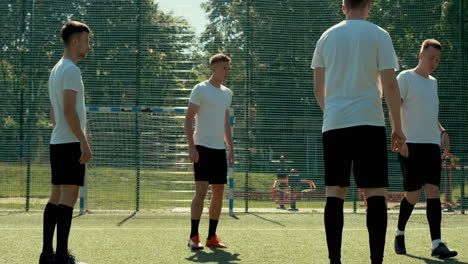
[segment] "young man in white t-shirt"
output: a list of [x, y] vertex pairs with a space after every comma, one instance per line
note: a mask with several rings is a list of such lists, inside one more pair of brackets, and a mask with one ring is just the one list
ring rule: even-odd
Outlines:
[[317, 43], [313, 58], [315, 95], [324, 114], [323, 129], [323, 142], [325, 169], [326, 201], [324, 218], [330, 263], [341, 263], [341, 250], [343, 222], [343, 205], [350, 182], [350, 174], [352, 166], [356, 184], [364, 193], [367, 200], [367, 224], [369, 236], [370, 256], [372, 263], [382, 263], [383, 259], [387, 222], [387, 211], [385, 199], [385, 192], [388, 185], [387, 164], [387, 151], [385, 123], [382, 105], [382, 92], [385, 97], [392, 121], [392, 134], [391, 139], [392, 149], [396, 150], [405, 140], [401, 127], [399, 90], [394, 71], [398, 68], [397, 60], [390, 36], [384, 29], [366, 21], [371, 7], [370, 0], [344, 0], [342, 9], [347, 19], [326, 30]]
[[[212, 196], [209, 211], [209, 233], [206, 243], [207, 247], [227, 248], [216, 235], [217, 226], [221, 211], [224, 186], [227, 182], [227, 168], [225, 143], [229, 149], [229, 163], [234, 164], [235, 156], [230, 124], [230, 107], [232, 99], [232, 91], [222, 84], [229, 78], [231, 58], [223, 54], [217, 54], [210, 58], [211, 76], [209, 80], [197, 84], [192, 90], [185, 120], [185, 132], [189, 147], [190, 160], [194, 163], [195, 193], [191, 208], [191, 232], [188, 246], [192, 249], [202, 249], [198, 228], [209, 184], [212, 189]], [[195, 117], [195, 132], [193, 132], [193, 121]]]
[[[40, 257], [39, 264], [67, 264], [80, 263], [68, 250], [68, 240], [72, 219], [73, 208], [78, 197], [79, 187], [83, 186], [85, 174], [86, 165], [91, 159], [92, 153], [85, 133], [86, 121], [86, 113], [84, 99], [84, 90], [80, 70], [76, 65], [81, 59], [85, 58], [89, 49], [89, 36], [90, 30], [88, 26], [76, 21], [69, 21], [62, 26], [61, 35], [65, 46], [63, 56], [52, 69], [49, 79], [49, 95], [51, 103], [51, 118], [54, 125], [50, 141], [50, 156], [52, 180], [51, 196], [44, 211], [43, 232], [43, 249]], [[57, 225], [57, 243], [56, 254], [54, 254], [52, 244], [55, 227]]]
[[401, 102], [402, 127], [407, 139], [407, 143], [403, 145], [398, 154], [404, 181], [405, 198], [401, 201], [399, 217], [394, 246], [397, 254], [406, 254], [405, 239], [405, 227], [415, 205], [419, 198], [421, 186], [424, 186], [427, 202], [426, 212], [432, 241], [432, 256], [443, 259], [456, 256], [457, 252], [449, 249], [441, 240], [441, 214], [440, 191], [441, 163], [440, 144], [444, 150], [443, 157], [450, 157], [450, 144], [448, 134], [438, 120], [439, 106], [437, 80], [430, 75], [437, 67], [440, 61], [442, 47], [440, 43], [432, 38], [423, 42], [419, 55], [419, 62], [416, 68], [401, 72], [397, 78], [400, 88]]

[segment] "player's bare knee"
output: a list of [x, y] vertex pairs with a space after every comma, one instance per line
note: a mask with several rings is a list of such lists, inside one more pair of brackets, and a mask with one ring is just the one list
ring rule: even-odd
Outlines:
[[79, 186], [77, 185], [60, 185], [60, 199], [59, 203], [73, 208], [78, 198], [79, 192]]
[[413, 205], [416, 204], [419, 199], [420, 194], [420, 190], [415, 191], [405, 192], [405, 197], [408, 202]]
[[222, 196], [224, 192], [224, 185], [222, 184], [213, 184], [212, 186], [212, 190], [213, 196], [219, 197], [223, 197]]
[[429, 184], [425, 184], [424, 187], [425, 193], [427, 198], [431, 199], [435, 199], [440, 198], [440, 194], [439, 187], [437, 185]]
[[61, 192], [60, 190], [60, 186], [58, 185], [51, 185], [51, 191], [48, 203], [54, 204], [57, 205], [59, 204]]
[[349, 187], [331, 186], [327, 186], [326, 189], [326, 196], [329, 197], [335, 197], [345, 200], [348, 188]]

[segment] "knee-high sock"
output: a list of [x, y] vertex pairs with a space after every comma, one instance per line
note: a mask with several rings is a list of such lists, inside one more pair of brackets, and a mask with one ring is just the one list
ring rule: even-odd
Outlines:
[[406, 198], [403, 198], [402, 202], [401, 200], [399, 215], [398, 222], [398, 230], [403, 231], [405, 230], [405, 227], [411, 215], [414, 208], [414, 205], [408, 202]]
[[344, 200], [336, 197], [327, 197], [325, 208], [324, 217], [326, 235], [329, 257], [332, 262], [339, 262], [341, 255], [342, 234], [343, 226], [343, 206]]
[[71, 225], [72, 220], [73, 208], [62, 204], [59, 204], [58, 214], [57, 229], [57, 252], [56, 250], [57, 255], [62, 256], [68, 254], [68, 241]]
[[218, 223], [218, 220], [216, 220], [210, 219], [209, 224], [209, 231], [208, 238], [209, 240], [212, 236], [216, 235], [216, 231]]
[[197, 220], [191, 219], [191, 229], [190, 238], [191, 238], [199, 234], [198, 230], [199, 226], [200, 220]]
[[48, 203], [45, 208], [43, 218], [43, 246], [42, 253], [45, 254], [52, 254], [53, 252], [53, 240], [55, 228], [57, 222], [57, 218], [58, 206], [54, 204], [50, 203]]
[[426, 214], [430, 229], [431, 238], [432, 240], [441, 239], [441, 203], [439, 198], [435, 199], [427, 199], [427, 207]]
[[369, 240], [371, 259], [372, 263], [382, 263], [383, 261], [385, 244], [385, 240], [387, 224], [387, 209], [384, 196], [374, 196], [367, 198], [367, 225], [369, 236]]

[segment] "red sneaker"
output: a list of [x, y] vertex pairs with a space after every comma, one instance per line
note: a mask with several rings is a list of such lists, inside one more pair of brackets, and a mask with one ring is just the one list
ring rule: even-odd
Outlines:
[[221, 240], [215, 235], [208, 240], [207, 239], [206, 246], [208, 247], [223, 248], [227, 248], [227, 246], [221, 242]]
[[197, 250], [202, 249], [204, 248], [200, 241], [200, 239], [199, 235], [197, 235], [195, 236], [190, 238], [187, 245], [189, 247], [192, 249]]

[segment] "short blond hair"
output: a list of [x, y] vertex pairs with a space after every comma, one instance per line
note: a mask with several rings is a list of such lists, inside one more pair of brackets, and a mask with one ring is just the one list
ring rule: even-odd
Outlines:
[[420, 53], [422, 53], [422, 52], [430, 47], [433, 47], [441, 51], [442, 51], [442, 46], [440, 42], [434, 39], [425, 39], [421, 46]]
[[221, 62], [231, 62], [231, 58], [229, 56], [219, 53], [221, 54], [217, 54], [211, 57], [209, 61], [211, 67], [214, 63]]

